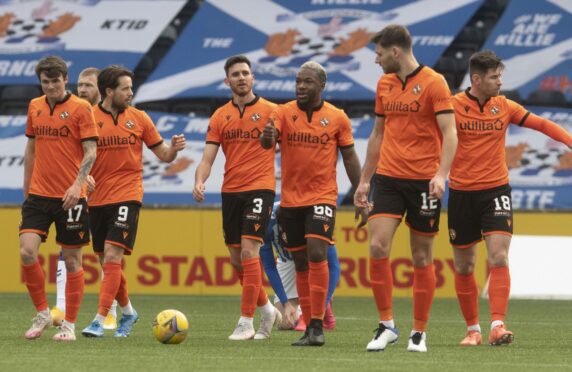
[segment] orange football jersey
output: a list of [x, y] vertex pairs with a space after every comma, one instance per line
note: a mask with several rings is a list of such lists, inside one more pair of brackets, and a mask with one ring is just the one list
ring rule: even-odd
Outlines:
[[433, 70], [421, 64], [403, 83], [395, 73], [382, 75], [378, 83], [375, 109], [376, 115], [384, 118], [384, 133], [377, 170], [378, 174], [405, 179], [431, 179], [436, 173], [438, 169], [441, 155], [442, 137], [437, 121], [436, 115], [443, 113], [453, 113], [450, 91], [444, 78]]
[[143, 142], [149, 149], [159, 145], [164, 141], [149, 116], [143, 111], [130, 107], [119, 113], [115, 121], [111, 113], [106, 110], [100, 104], [94, 108], [94, 117], [100, 133], [97, 145], [97, 159], [90, 174], [94, 177], [96, 184], [95, 190], [88, 196], [88, 203], [91, 207], [130, 201], [135, 201], [141, 203], [143, 198]]
[[265, 126], [268, 122], [269, 116], [277, 105], [258, 96], [254, 100], [246, 105], [241, 113], [237, 105], [230, 101], [215, 111], [211, 118], [206, 137], [206, 143], [220, 145], [225, 156], [225, 173], [221, 192], [241, 192], [255, 190], [275, 190], [275, 149], [263, 149], [260, 144], [260, 137]]
[[327, 102], [323, 102], [321, 106], [313, 111], [312, 116], [308, 117], [307, 112], [299, 108], [296, 101], [292, 101], [278, 107], [271, 115], [276, 128], [279, 132], [279, 137], [281, 156], [281, 207], [300, 207], [323, 203], [336, 205], [338, 194], [336, 175], [336, 168], [338, 156], [338, 148], [351, 147], [354, 143], [350, 121], [344, 111]]
[[456, 153], [450, 173], [450, 187], [459, 190], [475, 190], [488, 189], [507, 184], [509, 180], [505, 149], [505, 139], [507, 130], [510, 123], [522, 125], [530, 114], [525, 108], [503, 96], [492, 97], [481, 106], [476, 98], [466, 91], [456, 94], [453, 98], [458, 138], [459, 139]]
[[[27, 116], [26, 136], [35, 139], [35, 159], [30, 184], [29, 193], [40, 196], [54, 198], [62, 198], [66, 191], [76, 179], [84, 156], [82, 141], [91, 140], [97, 140], [98, 135], [91, 107], [87, 102], [68, 92], [65, 98], [51, 109], [45, 95], [31, 100]], [[85, 187], [80, 196], [85, 197]]]

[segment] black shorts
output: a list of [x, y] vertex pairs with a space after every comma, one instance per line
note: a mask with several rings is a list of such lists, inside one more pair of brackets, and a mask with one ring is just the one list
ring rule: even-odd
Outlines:
[[233, 193], [222, 193], [223, 232], [226, 245], [232, 247], [239, 248], [241, 245], [241, 238], [247, 238], [260, 241], [262, 243], [269, 223], [274, 201], [275, 193], [269, 190], [256, 190], [252, 191]]
[[323, 240], [330, 244], [334, 244], [333, 238], [336, 216], [336, 207], [328, 204], [317, 204], [312, 206], [291, 208], [285, 207], [280, 207], [280, 213], [277, 221], [279, 226], [280, 234], [287, 250], [294, 251], [302, 249], [306, 247], [306, 238], [315, 238]]
[[65, 211], [62, 207], [63, 201], [59, 199], [42, 197], [34, 195], [29, 195], [22, 205], [22, 219], [19, 230], [20, 234], [30, 232], [38, 234], [42, 238], [42, 242], [46, 241], [51, 224], [55, 222], [56, 230], [56, 242], [64, 248], [79, 248], [90, 243], [88, 207], [85, 198], [80, 199], [75, 207]]
[[513, 229], [513, 223], [511, 193], [511, 188], [508, 184], [502, 186], [486, 190], [472, 191], [461, 191], [450, 189], [448, 204], [448, 218], [449, 236], [451, 244], [456, 247], [462, 248], [471, 246], [482, 240], [482, 236], [496, 233], [512, 235]]
[[373, 181], [374, 186], [373, 193], [373, 208], [369, 215], [369, 219], [373, 219], [377, 217], [387, 217], [401, 219], [406, 213], [406, 223], [413, 230], [425, 235], [435, 235], [439, 230], [439, 223], [441, 207], [441, 202], [437, 199], [429, 199], [429, 180], [421, 180], [399, 179], [376, 174]]
[[90, 207], [90, 228], [93, 239], [93, 250], [96, 255], [103, 255], [105, 243], [110, 244], [120, 247], [125, 250], [124, 254], [129, 255], [132, 253], [137, 233], [139, 214], [141, 203], [131, 201], [122, 203], [100, 206]]

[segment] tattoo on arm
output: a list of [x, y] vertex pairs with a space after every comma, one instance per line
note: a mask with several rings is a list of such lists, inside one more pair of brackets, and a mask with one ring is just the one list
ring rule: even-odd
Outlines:
[[97, 142], [95, 141], [84, 141], [82, 144], [84, 155], [82, 162], [80, 166], [77, 179], [82, 183], [85, 181], [94, 163], [96, 158]]

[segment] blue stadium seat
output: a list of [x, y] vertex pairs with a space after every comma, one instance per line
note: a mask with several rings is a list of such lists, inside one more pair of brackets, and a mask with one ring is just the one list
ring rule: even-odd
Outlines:
[[561, 91], [555, 90], [535, 90], [530, 93], [526, 100], [527, 105], [540, 106], [566, 107], [567, 107], [568, 103], [565, 96]]
[[18, 101], [22, 100], [27, 102], [30, 100], [37, 97], [43, 95], [40, 87], [36, 85], [11, 85], [9, 86], [5, 86], [1, 93], [0, 99], [2, 102], [9, 101]]
[[26, 115], [29, 105], [29, 101], [4, 101], [0, 103], [0, 115]]

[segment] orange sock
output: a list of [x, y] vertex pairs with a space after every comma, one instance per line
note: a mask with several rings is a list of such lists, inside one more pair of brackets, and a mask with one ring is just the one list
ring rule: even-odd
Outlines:
[[309, 286], [311, 310], [311, 319], [323, 319], [326, 305], [325, 304], [326, 301], [329, 283], [329, 276], [328, 261], [326, 260], [319, 262], [309, 262], [309, 274], [308, 278]]
[[507, 309], [511, 282], [509, 269], [506, 265], [502, 267], [492, 267], [490, 271], [489, 290], [489, 300], [491, 315], [491, 321], [499, 320], [504, 322]]
[[257, 300], [259, 295], [260, 289], [262, 283], [261, 270], [258, 257], [242, 261], [243, 273], [243, 281], [241, 305], [241, 311], [243, 317], [253, 318], [255, 313]]
[[121, 273], [122, 275], [121, 263], [108, 263], [103, 263], [103, 279], [101, 285], [99, 297], [99, 301], [98, 314], [106, 317], [118, 292], [121, 282]]
[[392, 310], [392, 300], [393, 278], [389, 258], [382, 258], [378, 259], [374, 258], [370, 258], [370, 280], [374, 297], [378, 311], [380, 320], [385, 321], [393, 319]]
[[414, 306], [414, 322], [413, 329], [417, 331], [425, 331], [427, 326], [430, 310], [434, 296], [436, 284], [436, 278], [433, 263], [421, 268], [415, 267], [414, 272], [413, 298]]
[[128, 293], [126, 285], [126, 279], [125, 274], [122, 269], [121, 274], [121, 276], [119, 288], [118, 288], [116, 297], [114, 298], [117, 300], [120, 307], [124, 307], [128, 305], [129, 301]]
[[45, 291], [45, 276], [43, 270], [38, 261], [37, 261], [29, 265], [22, 264], [23, 277], [30, 296], [35, 307], [38, 312], [45, 310], [49, 308]]
[[308, 325], [310, 324], [311, 314], [310, 290], [309, 283], [309, 270], [301, 272], [296, 271], [296, 284], [300, 306], [302, 311], [302, 315], [305, 323]]
[[78, 271], [73, 273], [67, 272], [66, 291], [65, 289], [66, 297], [66, 309], [65, 320], [70, 323], [75, 323], [76, 321], [80, 306], [83, 297], [84, 287], [84, 272], [82, 268]]
[[455, 272], [455, 287], [457, 296], [461, 310], [467, 325], [470, 326], [478, 324], [478, 289], [474, 274], [472, 273], [465, 275]]
[[261, 259], [259, 259], [259, 261], [261, 269], [261, 284], [259, 294], [257, 300], [257, 306], [260, 307], [265, 305], [268, 301], [268, 297], [265, 289], [262, 283], [263, 268]]

